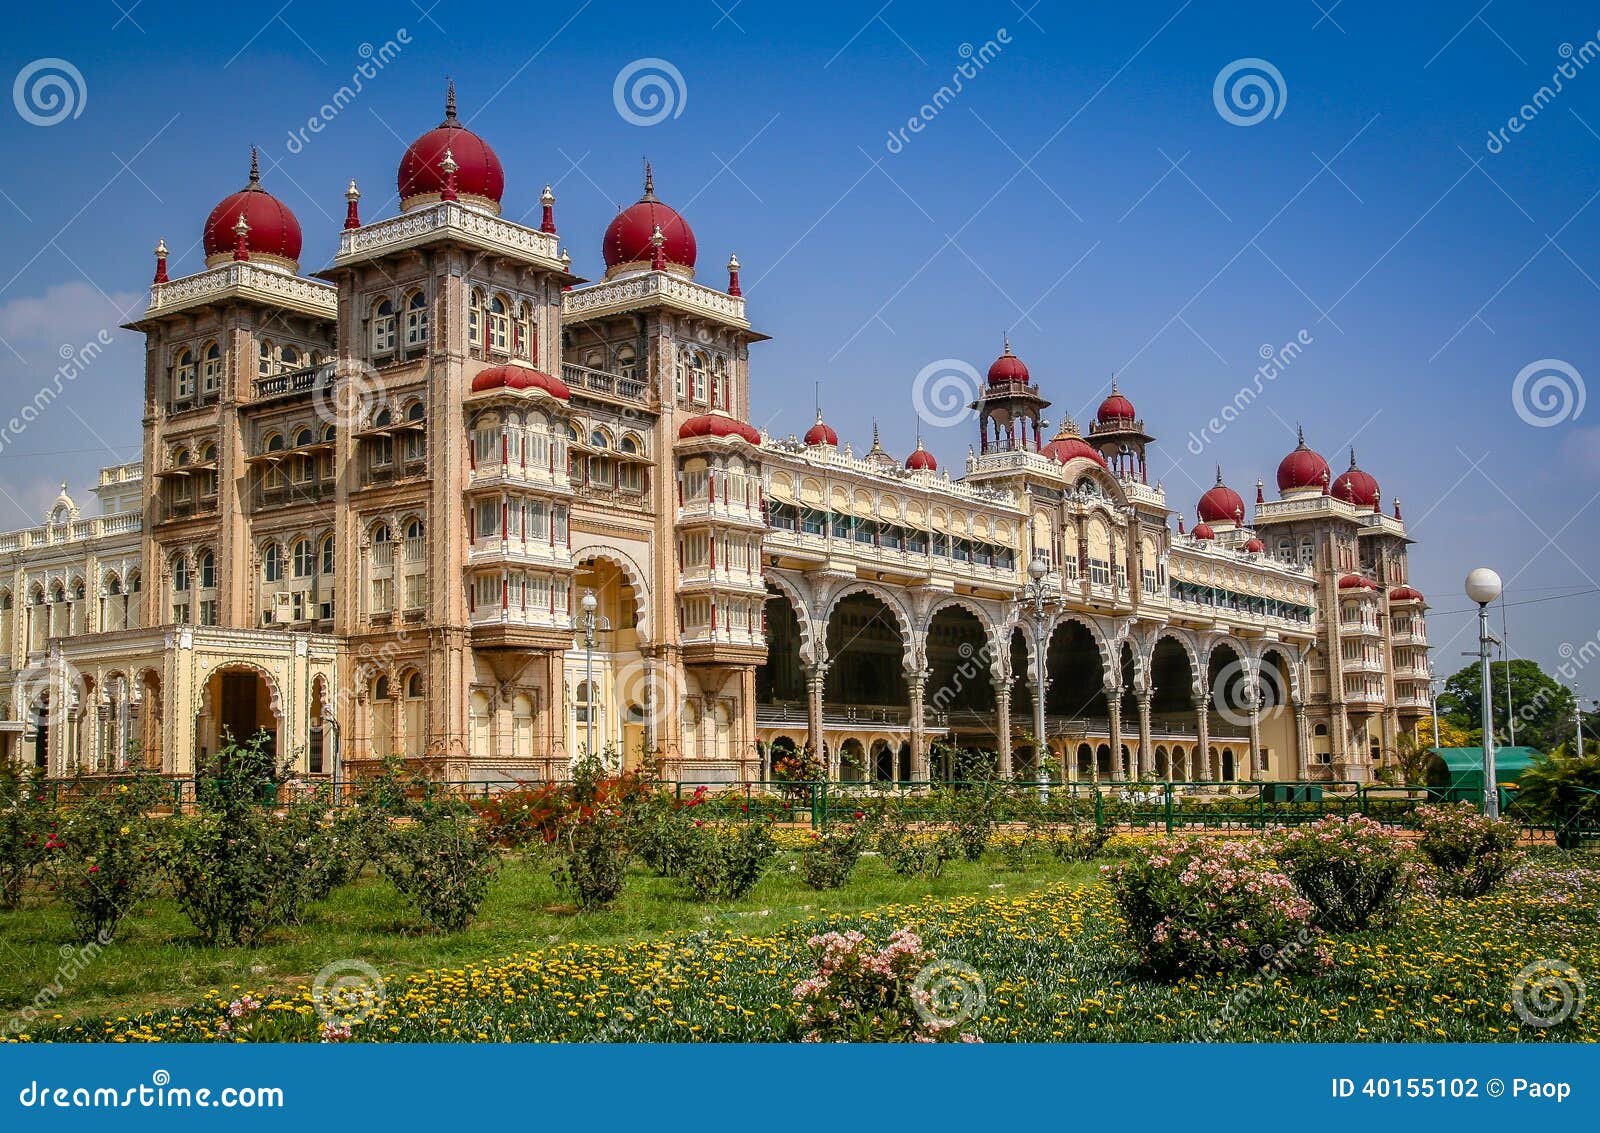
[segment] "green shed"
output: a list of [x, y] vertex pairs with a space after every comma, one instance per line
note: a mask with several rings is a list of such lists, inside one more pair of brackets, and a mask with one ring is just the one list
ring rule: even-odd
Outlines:
[[[1481, 747], [1431, 748], [1427, 776], [1428, 787], [1481, 794], [1483, 784], [1482, 777], [1483, 751]], [[1495, 750], [1496, 778], [1502, 788], [1516, 783], [1520, 775], [1536, 761], [1543, 759], [1543, 753], [1531, 747], [1501, 747]]]

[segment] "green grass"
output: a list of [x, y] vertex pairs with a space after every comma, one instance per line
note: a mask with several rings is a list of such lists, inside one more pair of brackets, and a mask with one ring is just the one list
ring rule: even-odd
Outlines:
[[[342, 959], [362, 960], [388, 975], [472, 964], [563, 943], [622, 943], [655, 938], [677, 929], [763, 935], [789, 923], [895, 905], [971, 896], [1020, 895], [1060, 881], [1090, 881], [1098, 867], [1041, 861], [1020, 872], [1005, 869], [995, 853], [978, 865], [952, 861], [938, 879], [897, 877], [876, 857], [865, 857], [846, 888], [822, 893], [807, 888], [791, 870], [795, 854], [781, 853], [774, 868], [745, 901], [706, 905], [684, 896], [677, 884], [634, 865], [624, 894], [609, 910], [575, 912], [556, 891], [544, 866], [508, 856], [473, 924], [460, 934], [442, 935], [421, 931], [405, 901], [371, 872], [309, 908], [304, 925], [279, 928], [256, 948], [206, 946], [170, 900], [160, 898], [141, 907], [119, 927], [114, 941], [78, 972], [62, 980], [59, 998], [43, 1012], [45, 1020], [127, 1016], [195, 1004], [208, 989], [246, 988], [257, 993], [283, 992], [309, 981], [325, 964]], [[61, 949], [72, 940], [65, 910], [40, 895], [33, 896], [22, 909], [0, 914], [0, 1021], [32, 1003], [42, 988], [54, 985], [68, 960]]]

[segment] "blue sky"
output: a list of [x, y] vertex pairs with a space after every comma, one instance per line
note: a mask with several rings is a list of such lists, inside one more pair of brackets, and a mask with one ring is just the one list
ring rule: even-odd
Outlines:
[[[507, 170], [507, 215], [535, 218], [541, 185], [556, 184], [559, 228], [581, 274], [599, 274], [599, 237], [616, 206], [637, 197], [640, 156], [654, 159], [660, 196], [685, 210], [699, 237], [702, 279], [721, 285], [727, 253], [738, 251], [753, 322], [774, 336], [752, 358], [754, 420], [780, 434], [809, 424], [814, 382], [839, 432], [865, 445], [874, 417], [897, 454], [916, 443], [915, 376], [946, 358], [984, 370], [1007, 333], [1059, 414], [1090, 417], [1114, 372], [1159, 441], [1151, 466], [1187, 513], [1219, 464], [1245, 498], [1291, 446], [1296, 421], [1339, 470], [1350, 440], [1418, 537], [1412, 578], [1435, 605], [1436, 665], [1451, 672], [1468, 646], [1460, 583], [1470, 565], [1493, 564], [1509, 583], [1512, 650], [1551, 665], [1600, 632], [1595, 497], [1600, 487], [1600, 404], [1581, 409], [1575, 393], [1600, 370], [1593, 330], [1600, 291], [1600, 58], [1600, 14], [1548, 3], [1380, 4], [1371, 0], [1085, 5], [893, 0], [862, 5], [553, 0], [540, 6], [289, 1], [235, 13], [200, 4], [93, 0], [14, 12], [0, 67], [8, 84], [40, 58], [76, 67], [75, 114], [43, 127], [0, 103], [0, 378], [21, 404], [55, 369], [62, 344], [82, 345], [140, 300], [157, 236], [173, 248], [173, 274], [197, 270], [199, 228], [211, 205], [243, 182], [252, 141], [263, 148], [266, 184], [299, 213], [310, 271], [332, 255], [349, 177], [360, 180], [366, 218], [394, 212], [394, 170], [405, 143], [438, 121], [445, 75], [456, 76], [463, 116], [496, 147]], [[114, 346], [22, 435], [0, 437], [0, 524], [35, 519], [63, 479], [82, 489], [97, 463], [133, 455], [139, 437], [140, 343], [121, 331]], [[618, 111], [613, 82], [636, 59], [670, 62], [673, 115], [643, 126]], [[1228, 121], [1213, 95], [1216, 77], [1241, 58], [1270, 62], [1270, 113], [1249, 126]], [[1305, 334], [1305, 353], [1211, 443], [1187, 443], [1253, 377], [1261, 350]], [[1518, 373], [1551, 360], [1568, 367], [1549, 427], [1534, 427], [1512, 402]], [[288, 141], [375, 48], [393, 40], [399, 52], [320, 133]], [[942, 462], [956, 468], [977, 430], [969, 420], [922, 434]], [[901, 145], [889, 140], [966, 62], [972, 77]], [[1489, 143], [1566, 61], [1573, 76], [1514, 133]], [[1600, 673], [1581, 673], [1580, 689], [1600, 696]]]

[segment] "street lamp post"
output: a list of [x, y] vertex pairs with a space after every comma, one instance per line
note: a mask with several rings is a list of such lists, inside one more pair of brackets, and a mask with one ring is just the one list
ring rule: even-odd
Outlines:
[[1496, 773], [1491, 699], [1492, 691], [1489, 656], [1491, 643], [1495, 640], [1489, 630], [1488, 607], [1502, 592], [1502, 581], [1493, 569], [1479, 567], [1469, 572], [1465, 582], [1466, 596], [1478, 605], [1480, 675], [1481, 679], [1481, 716], [1484, 790], [1483, 813], [1487, 818], [1497, 818], [1499, 814], [1498, 786]]
[[1049, 802], [1049, 777], [1045, 755], [1047, 751], [1044, 694], [1046, 670], [1046, 655], [1047, 603], [1052, 599], [1046, 581], [1050, 568], [1043, 557], [1036, 553], [1027, 568], [1030, 580], [1024, 592], [1033, 602], [1032, 613], [1034, 636], [1035, 671], [1036, 675], [1033, 700], [1036, 762], [1039, 802]]
[[585, 648], [585, 717], [586, 733], [585, 758], [593, 758], [593, 718], [594, 714], [593, 653], [595, 641], [597, 599], [592, 590], [586, 590], [581, 600], [582, 618]]

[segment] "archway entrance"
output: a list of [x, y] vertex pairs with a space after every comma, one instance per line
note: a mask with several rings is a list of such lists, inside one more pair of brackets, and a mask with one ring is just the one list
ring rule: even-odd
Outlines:
[[245, 744], [264, 732], [263, 756], [276, 761], [280, 744], [280, 723], [271, 688], [263, 674], [253, 669], [224, 667], [213, 673], [206, 682], [201, 710], [197, 718], [196, 741], [199, 747], [197, 766], [201, 766], [230, 742]]

